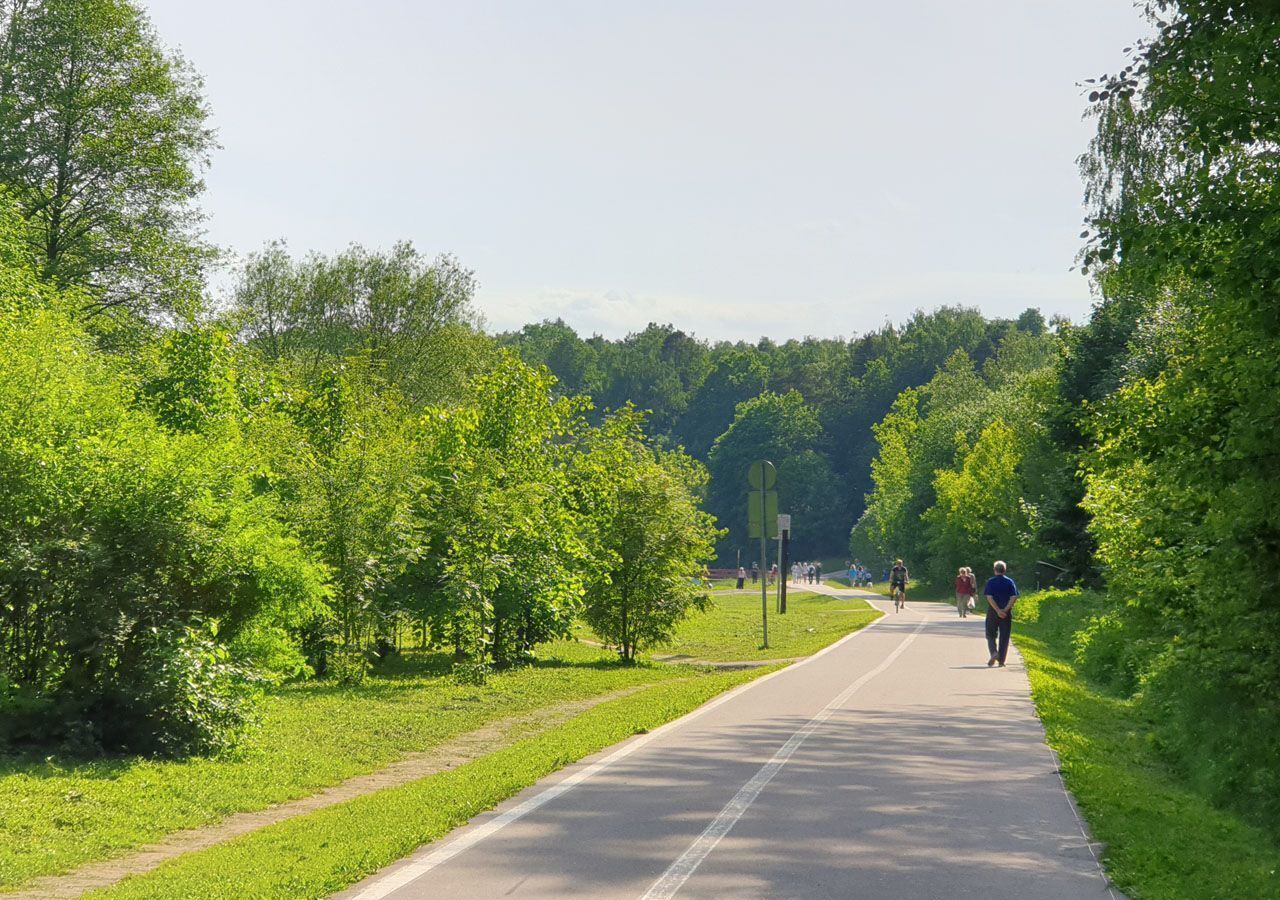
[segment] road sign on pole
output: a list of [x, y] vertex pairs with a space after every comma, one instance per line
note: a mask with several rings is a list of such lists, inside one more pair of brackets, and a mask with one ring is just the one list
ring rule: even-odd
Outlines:
[[749, 469], [748, 480], [751, 487], [757, 490], [768, 490], [774, 487], [776, 482], [776, 469], [772, 463], [764, 460], [760, 460], [753, 463]]
[[[776, 491], [763, 491], [749, 491], [748, 516], [748, 537], [757, 538], [773, 539], [777, 537], [778, 513], [778, 497]], [[763, 493], [764, 497], [759, 496]]]
[[767, 593], [767, 540], [775, 536], [778, 517], [777, 492], [770, 489], [776, 484], [776, 469], [772, 463], [766, 460], [758, 460], [749, 466], [748, 481], [753, 490], [748, 494], [748, 525], [749, 537], [758, 537], [760, 544], [760, 558], [763, 569], [761, 582], [763, 647], [768, 648]]

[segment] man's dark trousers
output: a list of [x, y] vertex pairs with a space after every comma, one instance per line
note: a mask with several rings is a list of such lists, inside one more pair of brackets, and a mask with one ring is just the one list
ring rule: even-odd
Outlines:
[[996, 658], [1001, 664], [1005, 663], [1010, 641], [1012, 618], [1011, 612], [1007, 612], [1004, 618], [1000, 618], [995, 610], [988, 608], [986, 615], [985, 628], [990, 656]]

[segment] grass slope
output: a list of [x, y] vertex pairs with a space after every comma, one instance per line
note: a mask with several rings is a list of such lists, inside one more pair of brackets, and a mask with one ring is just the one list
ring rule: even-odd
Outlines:
[[136, 847], [176, 830], [210, 823], [230, 814], [304, 796], [355, 775], [372, 771], [412, 751], [424, 750], [494, 720], [562, 702], [689, 676], [688, 670], [656, 665], [621, 667], [600, 649], [566, 642], [549, 651], [555, 656], [536, 666], [497, 674], [483, 687], [460, 686], [442, 675], [448, 662], [436, 656], [416, 656], [398, 670], [380, 674], [353, 691], [318, 682], [286, 686], [269, 695], [261, 731], [234, 757], [169, 761], [132, 758], [79, 762], [50, 759], [0, 761], [0, 889]]
[[1105, 861], [1110, 878], [1133, 900], [1239, 900], [1280, 897], [1280, 850], [1261, 832], [1230, 813], [1217, 809], [1183, 783], [1159, 758], [1148, 739], [1149, 726], [1131, 700], [1112, 696], [1087, 681], [1074, 667], [1072, 637], [1090, 613], [1097, 611], [1096, 601], [1074, 592], [1027, 596], [1019, 603], [1015, 639], [1027, 663], [1035, 704], [1046, 729], [1048, 741], [1060, 757], [1065, 780], [1080, 805], [1094, 837], [1106, 845]]
[[[671, 643], [650, 649], [649, 656], [657, 657], [681, 656], [696, 660], [731, 662], [736, 661], [782, 659], [807, 656], [876, 619], [881, 615], [862, 600], [851, 598], [836, 598], [797, 590], [788, 594], [788, 611], [784, 616], [775, 612], [775, 599], [771, 589], [768, 602], [769, 648], [762, 648], [761, 600], [758, 591], [752, 594], [724, 591], [713, 592], [713, 606], [704, 613], [693, 615], [679, 626]], [[593, 640], [597, 639], [585, 626], [581, 626], [580, 636]]]
[[769, 648], [762, 648], [761, 602], [759, 596], [723, 595], [714, 597], [715, 607], [706, 613], [692, 617], [678, 628], [673, 642], [655, 651], [658, 655], [672, 654], [713, 661], [726, 661], [799, 657], [809, 655], [878, 618], [880, 614], [862, 600], [849, 598], [837, 598], [800, 591], [788, 592], [788, 611], [785, 615], [777, 614], [772, 591], [768, 602]]
[[[950, 587], [942, 586], [936, 586], [924, 583], [910, 582], [906, 588], [907, 602], [938, 602], [945, 603], [955, 606], [955, 593]], [[885, 598], [889, 598], [889, 582], [878, 581], [870, 588], [864, 588]], [[980, 595], [977, 599], [980, 605], [984, 601]]]
[[[687, 680], [691, 669], [651, 663], [622, 667], [610, 651], [574, 642], [559, 642], [544, 649], [545, 659], [536, 666], [498, 673], [483, 687], [462, 686], [445, 676], [449, 661], [440, 655], [411, 654], [396, 668], [373, 676], [359, 688], [345, 689], [319, 682], [285, 686], [269, 694], [262, 727], [242, 750], [230, 757], [183, 760], [111, 759], [86, 762], [57, 759], [0, 759], [0, 890], [137, 848], [178, 830], [209, 824], [232, 814], [303, 797], [351, 777], [372, 771], [413, 751], [424, 751], [495, 720], [574, 700], [600, 696], [626, 688]], [[675, 644], [658, 652], [711, 660], [776, 659], [810, 654], [879, 616], [863, 602], [792, 593], [787, 616], [770, 615], [771, 648], [759, 650], [759, 597], [717, 592], [715, 608], [684, 623]]]
[[92, 896], [107, 898], [290, 898], [326, 896], [374, 872], [426, 842], [439, 837], [554, 770], [642, 731], [646, 731], [688, 712], [716, 694], [760, 675], [762, 669], [688, 677], [656, 685], [633, 695], [601, 705], [560, 726], [461, 767], [401, 787], [381, 791], [326, 810], [278, 824], [203, 852], [190, 854]]

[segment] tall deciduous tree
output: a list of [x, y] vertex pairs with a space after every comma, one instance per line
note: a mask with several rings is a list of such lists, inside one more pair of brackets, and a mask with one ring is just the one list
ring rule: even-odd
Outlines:
[[722, 558], [733, 559], [733, 548], [743, 547], [749, 552], [753, 546], [746, 538], [747, 510], [747, 472], [754, 460], [771, 460], [778, 469], [779, 510], [794, 514], [794, 551], [801, 555], [818, 551], [833, 527], [824, 504], [813, 505], [835, 482], [829, 466], [818, 452], [822, 442], [822, 430], [816, 410], [795, 390], [782, 394], [766, 392], [739, 405], [732, 425], [714, 442], [708, 466], [713, 478], [708, 506], [729, 533], [722, 547]]
[[639, 415], [629, 408], [613, 416], [587, 438], [585, 450], [575, 461], [571, 477], [587, 522], [595, 561], [584, 616], [596, 633], [618, 648], [623, 659], [634, 660], [639, 649], [669, 640], [676, 625], [694, 611], [704, 608], [709, 601], [698, 577], [713, 554], [717, 532], [712, 518], [698, 507], [698, 498], [706, 483], [706, 471], [700, 464], [679, 452], [656, 452], [644, 439]]
[[295, 262], [281, 243], [273, 243], [249, 259], [236, 290], [236, 305], [243, 332], [273, 362], [284, 360], [301, 365], [309, 376], [318, 375], [343, 358], [363, 356], [380, 378], [395, 385], [411, 406], [455, 400], [467, 376], [480, 368], [485, 343], [472, 332], [475, 318], [471, 303], [475, 285], [473, 274], [447, 254], [428, 261], [408, 242], [400, 242], [387, 251], [374, 251], [355, 244], [334, 256], [314, 254]]
[[10, 188], [29, 224], [29, 238], [44, 280], [90, 287], [94, 303], [103, 307], [123, 306], [145, 312], [194, 306], [200, 298], [201, 267], [210, 253], [197, 234], [199, 215], [191, 203], [203, 188], [200, 171], [213, 144], [198, 78], [179, 57], [164, 50], [146, 17], [129, 0], [8, 0], [0, 5], [0, 182]]

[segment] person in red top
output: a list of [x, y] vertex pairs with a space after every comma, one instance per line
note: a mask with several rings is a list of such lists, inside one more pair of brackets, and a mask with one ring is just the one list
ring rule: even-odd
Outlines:
[[955, 579], [956, 606], [960, 617], [964, 619], [968, 615], [970, 601], [976, 593], [975, 579], [970, 573], [967, 567], [961, 567]]

